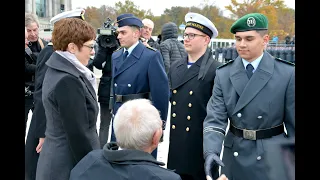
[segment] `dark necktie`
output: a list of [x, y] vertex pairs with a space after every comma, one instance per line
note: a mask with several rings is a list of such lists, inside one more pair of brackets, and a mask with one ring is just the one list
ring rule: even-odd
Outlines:
[[126, 50], [123, 55], [123, 61], [127, 58], [128, 54], [128, 51]]
[[250, 64], [249, 63], [246, 67], [247, 75], [249, 79], [250, 79], [253, 73], [254, 67]]

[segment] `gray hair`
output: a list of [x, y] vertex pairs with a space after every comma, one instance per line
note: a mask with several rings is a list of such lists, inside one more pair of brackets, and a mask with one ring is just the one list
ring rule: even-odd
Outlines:
[[130, 149], [143, 150], [151, 146], [154, 133], [162, 127], [162, 123], [159, 111], [153, 106], [149, 100], [145, 99], [134, 99], [136, 100], [131, 100], [124, 103], [118, 110], [115, 116], [113, 125], [115, 134], [117, 140], [117, 144], [122, 148], [126, 149]]
[[25, 13], [25, 27], [29, 26], [31, 23], [36, 23], [39, 28], [39, 21], [37, 16], [33, 14], [29, 13]]
[[152, 26], [153, 29], [154, 27], [154, 22], [151, 20], [146, 18], [142, 20], [142, 22], [145, 26], [147, 24]]

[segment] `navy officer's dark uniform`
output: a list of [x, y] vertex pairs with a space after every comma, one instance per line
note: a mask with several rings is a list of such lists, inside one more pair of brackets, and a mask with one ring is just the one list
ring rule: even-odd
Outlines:
[[[125, 101], [133, 99], [142, 98], [150, 99], [155, 107], [160, 111], [161, 118], [164, 122], [162, 127], [165, 127], [165, 122], [167, 118], [169, 99], [169, 85], [167, 76], [165, 71], [162, 57], [159, 51], [155, 49], [147, 47], [137, 40], [137, 42], [133, 45], [134, 49], [127, 49], [132, 51], [124, 58], [126, 48], [120, 48], [112, 54], [112, 74], [114, 103], [113, 108], [113, 114], [115, 115], [118, 109]], [[124, 14], [117, 17], [117, 22], [119, 27], [126, 26], [135, 26], [142, 27], [142, 21], [131, 14]], [[114, 135], [113, 128], [112, 130], [111, 141], [115, 141], [116, 139]], [[156, 158], [157, 149], [153, 151], [152, 155]]]
[[[175, 62], [171, 65], [169, 77], [172, 83], [171, 111], [170, 120], [170, 139], [167, 168], [176, 170], [175, 172], [179, 174], [183, 180], [205, 180], [203, 150], [202, 146], [203, 138], [203, 121], [206, 116], [206, 105], [212, 94], [212, 90], [215, 76], [216, 68], [223, 64], [213, 59], [213, 58], [210, 48], [207, 48], [205, 52], [195, 63], [188, 67], [188, 57]], [[186, 24], [186, 28], [196, 29], [212, 38], [214, 38], [219, 34], [213, 23], [207, 18], [197, 13], [187, 13], [185, 17]], [[191, 39], [189, 43], [193, 43]]]
[[[289, 137], [295, 137], [295, 71], [294, 64], [274, 57], [264, 50], [260, 57], [250, 63], [239, 56], [235, 59], [217, 69], [213, 90], [213, 94], [208, 103], [207, 108], [207, 115], [204, 121], [204, 139], [203, 143], [206, 160], [206, 164], [211, 164], [211, 157], [219, 156], [224, 142], [223, 162], [225, 166], [221, 168], [221, 173], [225, 174], [229, 179], [262, 180], [268, 180], [267, 167], [264, 154], [269, 142], [277, 141]], [[252, 13], [242, 17], [233, 24], [230, 31], [234, 34], [239, 31], [268, 30], [267, 19], [264, 15], [257, 13]], [[254, 73], [245, 70], [246, 62], [256, 67]], [[226, 135], [226, 129], [229, 118], [230, 126], [228, 133]], [[284, 132], [284, 124], [286, 129], [287, 133]]]

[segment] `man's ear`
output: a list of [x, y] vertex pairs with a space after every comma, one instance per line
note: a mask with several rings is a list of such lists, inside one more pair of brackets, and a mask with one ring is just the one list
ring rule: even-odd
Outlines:
[[160, 128], [154, 133], [152, 141], [152, 146], [155, 146], [155, 148], [158, 146], [160, 139], [162, 135], [162, 128]]
[[210, 45], [211, 39], [208, 35], [207, 35], [206, 34], [205, 43], [206, 44], [208, 44], [204, 46], [207, 46], [209, 43]]
[[266, 45], [269, 41], [269, 35], [267, 34], [263, 36], [264, 45]]

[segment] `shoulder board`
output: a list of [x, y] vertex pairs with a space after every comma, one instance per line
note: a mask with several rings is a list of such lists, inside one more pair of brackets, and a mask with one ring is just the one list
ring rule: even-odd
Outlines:
[[219, 69], [228, 65], [229, 64], [230, 64], [235, 60], [231, 60], [226, 63], [216, 68]]
[[278, 57], [274, 58], [279, 61], [283, 62], [287, 64], [295, 66], [295, 63], [289, 62], [291, 61], [284, 60], [280, 58], [276, 58]]
[[49, 42], [48, 45], [53, 46], [53, 43], [51, 42]]
[[118, 49], [114, 50], [114, 52], [118, 51], [124, 47], [119, 47]]
[[158, 50], [149, 46], [145, 46], [148, 48], [154, 51], [156, 51]]

